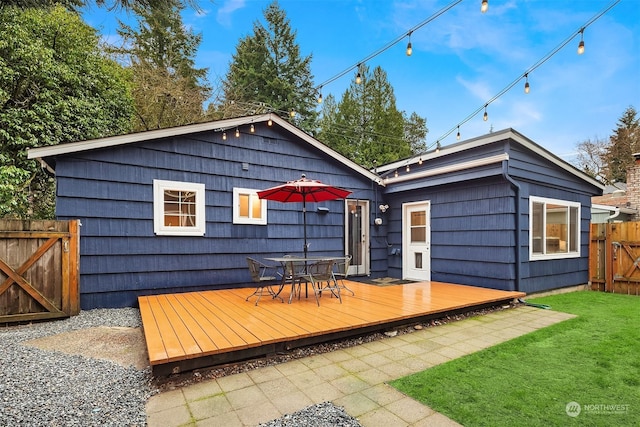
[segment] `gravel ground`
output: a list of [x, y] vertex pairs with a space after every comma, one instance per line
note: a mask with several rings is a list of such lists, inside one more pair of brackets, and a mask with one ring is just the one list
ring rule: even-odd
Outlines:
[[150, 368], [140, 371], [133, 367], [126, 368], [112, 362], [38, 348], [23, 344], [27, 341], [71, 331], [102, 326], [117, 327], [139, 327], [141, 322], [138, 309], [102, 309], [82, 312], [77, 316], [67, 319], [0, 328], [0, 426], [146, 426], [145, 402], [158, 390], [153, 384]]
[[[16, 326], [0, 327], [0, 426], [146, 426], [145, 404], [153, 394], [224, 376], [285, 362], [291, 360], [353, 346], [446, 323], [468, 317], [513, 307], [512, 305], [491, 308], [443, 318], [382, 333], [376, 333], [335, 342], [295, 349], [272, 357], [224, 366], [200, 370], [165, 378], [153, 378], [149, 367], [142, 370], [132, 367], [124, 367], [114, 362], [56, 351], [40, 349], [24, 342], [68, 332], [104, 326], [136, 328], [141, 326], [139, 310], [131, 308], [82, 311], [79, 315], [67, 319]], [[343, 408], [326, 401], [261, 425], [261, 427], [361, 427], [358, 421], [344, 412]]]

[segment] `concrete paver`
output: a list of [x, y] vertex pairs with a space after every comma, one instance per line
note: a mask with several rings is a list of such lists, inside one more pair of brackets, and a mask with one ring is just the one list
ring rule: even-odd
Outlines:
[[312, 356], [250, 371], [203, 382], [153, 396], [146, 405], [148, 427], [220, 426], [239, 427], [253, 426], [300, 410], [310, 405], [327, 401], [343, 407], [365, 427], [424, 426], [460, 426], [456, 422], [401, 393], [386, 383], [391, 380], [411, 374], [573, 317], [568, 314], [524, 306], [515, 309], [500, 311], [452, 323], [324, 354]]

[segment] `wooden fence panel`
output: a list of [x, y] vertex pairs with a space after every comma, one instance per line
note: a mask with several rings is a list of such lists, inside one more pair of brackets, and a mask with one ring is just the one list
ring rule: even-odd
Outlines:
[[36, 221], [0, 220], [0, 322], [13, 322], [37, 320], [71, 316], [80, 313], [79, 297], [79, 221]]
[[622, 222], [624, 223], [592, 224], [591, 229], [590, 262], [591, 289], [616, 293], [640, 295], [640, 222]]

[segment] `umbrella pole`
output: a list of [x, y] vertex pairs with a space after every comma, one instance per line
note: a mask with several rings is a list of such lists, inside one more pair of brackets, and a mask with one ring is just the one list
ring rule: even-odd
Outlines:
[[307, 242], [307, 233], [306, 212], [306, 201], [303, 197], [303, 213], [304, 241], [304, 258], [307, 258], [308, 249]]

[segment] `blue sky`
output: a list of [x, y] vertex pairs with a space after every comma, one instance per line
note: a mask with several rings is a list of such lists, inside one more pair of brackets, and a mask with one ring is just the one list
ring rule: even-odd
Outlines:
[[[575, 34], [565, 46], [529, 74], [530, 94], [524, 94], [524, 78], [487, 107], [488, 121], [482, 121], [483, 110], [460, 126], [461, 139], [473, 138], [495, 130], [513, 128], [565, 160], [574, 160], [576, 144], [589, 139], [607, 139], [626, 108], [632, 106], [640, 112], [640, 0], [622, 0], [584, 30], [585, 53], [579, 56], [576, 51], [580, 38], [577, 32], [614, 1], [610, 0], [489, 0], [489, 10], [483, 14], [479, 11], [481, 0], [464, 0], [411, 34], [413, 53], [409, 58], [405, 53], [407, 38], [365, 63], [371, 68], [382, 66], [395, 91], [397, 108], [427, 118], [427, 146], [433, 146], [438, 139], [443, 146], [456, 142], [456, 130], [443, 140], [445, 135]], [[447, 0], [419, 0], [399, 1], [377, 0], [279, 0], [280, 7], [285, 10], [303, 55], [312, 55], [311, 69], [316, 86], [343, 72], [454, 2]], [[203, 37], [196, 60], [197, 66], [209, 68], [209, 80], [215, 88], [224, 76], [239, 39], [251, 34], [255, 21], [264, 22], [263, 12], [271, 0], [199, 0], [202, 11], [186, 10], [183, 16], [184, 23]], [[109, 40], [114, 40], [117, 26], [116, 17], [126, 21], [132, 19], [123, 12], [114, 13], [91, 7], [83, 15], [86, 22], [96, 28]], [[324, 98], [331, 92], [338, 101], [354, 76], [353, 71], [322, 88]]]

